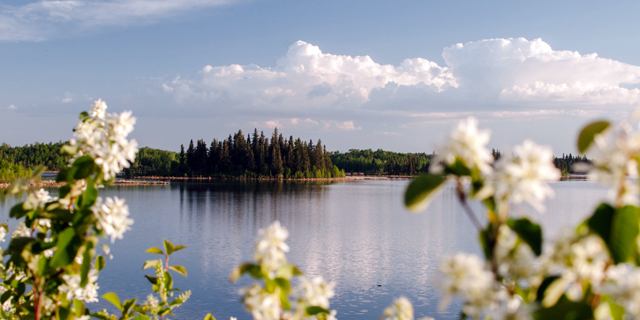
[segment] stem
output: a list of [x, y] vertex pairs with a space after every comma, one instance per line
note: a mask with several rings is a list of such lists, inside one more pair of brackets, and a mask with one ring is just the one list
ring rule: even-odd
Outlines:
[[474, 225], [478, 230], [478, 231], [482, 231], [483, 229], [482, 225], [476, 216], [466, 200], [466, 196], [464, 193], [462, 185], [458, 180], [458, 184], [456, 192], [459, 200], [465, 212], [468, 216]]

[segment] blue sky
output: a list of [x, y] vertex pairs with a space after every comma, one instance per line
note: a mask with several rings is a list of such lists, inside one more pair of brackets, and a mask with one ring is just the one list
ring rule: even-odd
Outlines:
[[276, 125], [282, 133], [307, 140], [321, 138], [330, 150], [377, 148], [406, 152], [430, 152], [457, 120], [473, 116], [493, 132], [491, 146], [505, 150], [527, 138], [552, 146], [556, 154], [573, 152], [576, 130], [592, 118], [624, 119], [637, 107], [640, 99], [640, 41], [637, 2], [538, 1], [534, 2], [496, 1], [351, 1], [116, 0], [4, 1], [0, 6], [0, 140], [13, 145], [69, 139], [78, 113], [89, 108], [93, 100], [103, 98], [112, 112], [132, 109], [139, 122], [133, 135], [141, 145], [174, 150], [191, 139], [223, 138], [239, 129], [250, 132], [255, 127], [270, 133]]

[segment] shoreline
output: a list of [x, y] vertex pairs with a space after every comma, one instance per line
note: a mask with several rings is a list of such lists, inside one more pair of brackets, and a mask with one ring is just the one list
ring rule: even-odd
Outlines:
[[[122, 180], [116, 180], [110, 185], [117, 186], [122, 186], [145, 185], [169, 185], [171, 182], [163, 181], [144, 181]], [[27, 185], [30, 187], [49, 187], [58, 188], [63, 186], [67, 184], [67, 182], [57, 183], [53, 180], [43, 180], [39, 182], [31, 182]], [[0, 189], [4, 189], [10, 186], [12, 183], [0, 183]]]
[[183, 180], [206, 181], [216, 180], [220, 181], [231, 180], [243, 181], [247, 180], [264, 181], [350, 181], [373, 180], [405, 180], [413, 178], [418, 176], [395, 176], [351, 176], [327, 178], [285, 178], [263, 177], [189, 177], [158, 176], [140, 176], [128, 177], [128, 179], [155, 180]]

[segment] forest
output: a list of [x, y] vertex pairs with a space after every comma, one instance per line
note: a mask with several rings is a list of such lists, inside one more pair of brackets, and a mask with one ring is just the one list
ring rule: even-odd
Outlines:
[[379, 149], [375, 151], [368, 149], [365, 150], [351, 149], [347, 153], [336, 152], [330, 153], [331, 160], [337, 166], [347, 172], [353, 173], [362, 172], [367, 175], [414, 175], [427, 172], [429, 163], [433, 155], [429, 155], [424, 153], [398, 153]]
[[47, 144], [41, 143], [36, 143], [19, 147], [12, 147], [5, 143], [0, 146], [0, 182], [8, 182], [20, 177], [29, 177], [31, 174], [31, 169], [39, 165], [45, 165], [49, 171], [56, 171], [67, 163], [69, 158], [60, 152], [61, 147], [68, 142], [61, 142], [54, 143], [51, 142]]
[[[369, 175], [415, 175], [428, 172], [429, 163], [435, 154], [417, 153], [398, 153], [379, 149], [375, 151], [351, 149], [347, 152], [328, 152], [319, 138], [315, 144], [312, 139], [308, 142], [291, 136], [287, 139], [276, 130], [268, 137], [254, 129], [253, 134], [244, 135], [241, 130], [225, 139], [221, 140], [214, 139], [209, 145], [203, 140], [191, 141], [185, 149], [183, 144], [179, 153], [144, 147], [140, 148], [138, 155], [130, 168], [124, 170], [124, 175], [129, 177], [142, 176], [218, 177], [235, 177], [258, 178], [262, 177], [303, 178], [319, 178], [342, 177], [346, 173], [363, 173]], [[51, 171], [56, 171], [67, 163], [68, 157], [60, 153], [60, 149], [66, 142], [36, 143], [19, 147], [12, 147], [4, 143], [0, 146], [0, 182], [7, 182], [19, 177], [27, 177], [31, 175], [31, 169], [39, 165], [44, 165]], [[591, 162], [584, 156], [563, 155], [553, 160], [564, 176], [574, 173], [573, 166], [579, 162]], [[492, 149], [493, 156], [497, 159], [501, 156], [501, 151]]]

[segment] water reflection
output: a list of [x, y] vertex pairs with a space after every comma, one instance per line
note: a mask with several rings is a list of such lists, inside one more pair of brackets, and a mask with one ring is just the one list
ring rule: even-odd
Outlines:
[[[173, 263], [185, 265], [189, 271], [188, 280], [175, 276], [176, 287], [194, 291], [191, 300], [176, 313], [179, 318], [196, 319], [211, 311], [219, 320], [233, 316], [246, 320], [251, 317], [240, 305], [237, 290], [248, 283], [248, 278], [234, 284], [228, 284], [228, 276], [233, 267], [252, 258], [253, 243], [257, 230], [278, 219], [290, 232], [290, 261], [298, 265], [310, 276], [321, 275], [338, 283], [332, 305], [337, 310], [339, 319], [377, 319], [396, 296], [405, 295], [414, 302], [417, 316], [432, 315], [439, 319], [456, 319], [458, 306], [451, 306], [448, 313], [438, 314], [436, 310], [439, 294], [434, 285], [438, 264], [443, 257], [458, 251], [479, 253], [476, 232], [457, 202], [452, 186], [446, 186], [427, 211], [416, 215], [408, 213], [401, 203], [407, 181], [356, 181], [340, 183], [249, 181], [175, 182], [168, 186], [143, 186], [109, 187], [102, 192], [102, 196], [118, 196], [126, 199], [135, 222], [123, 241], [118, 241], [111, 246], [115, 257], [108, 262], [99, 282], [101, 294], [111, 291], [117, 292], [122, 298], [145, 297], [151, 290], [140, 268], [145, 260], [158, 257], [144, 252], [148, 247], [159, 245], [164, 238], [189, 247], [172, 256]], [[544, 215], [531, 215], [548, 229], [547, 239], [563, 226], [569, 226], [578, 221], [606, 195], [605, 189], [584, 180], [552, 183], [557, 197], [547, 202], [548, 212]], [[18, 200], [0, 197], [0, 217], [5, 221], [11, 205]], [[532, 210], [522, 205], [517, 210], [524, 214]], [[93, 304], [92, 309], [106, 307], [106, 303]], [[473, 209], [480, 214], [480, 204], [472, 203]]]

